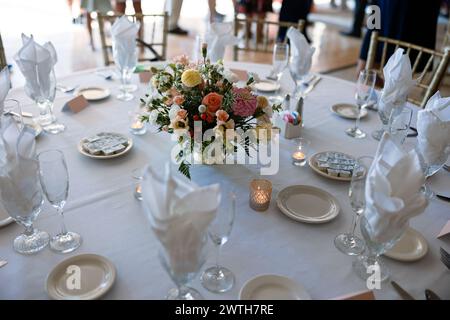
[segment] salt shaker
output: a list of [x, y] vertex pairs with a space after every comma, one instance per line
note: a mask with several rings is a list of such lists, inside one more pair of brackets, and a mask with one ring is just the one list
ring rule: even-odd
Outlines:
[[286, 95], [283, 102], [283, 111], [289, 111], [290, 109], [290, 100], [291, 98], [289, 94], [286, 94]]

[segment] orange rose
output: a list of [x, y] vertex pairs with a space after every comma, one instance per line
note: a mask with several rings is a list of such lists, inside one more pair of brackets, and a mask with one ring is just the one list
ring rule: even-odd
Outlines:
[[173, 100], [174, 103], [180, 106], [184, 103], [185, 100], [183, 96], [182, 95], [178, 95], [174, 97]]
[[188, 110], [182, 109], [177, 112], [177, 116], [182, 119], [185, 119], [187, 115], [188, 112], [186, 111]]
[[227, 112], [223, 110], [218, 110], [216, 113], [217, 120], [221, 122], [226, 122], [228, 120], [229, 116]]
[[203, 104], [208, 107], [207, 108], [208, 112], [213, 113], [214, 113], [218, 110], [219, 110], [222, 104], [223, 96], [214, 92], [211, 92], [203, 98], [202, 103]]

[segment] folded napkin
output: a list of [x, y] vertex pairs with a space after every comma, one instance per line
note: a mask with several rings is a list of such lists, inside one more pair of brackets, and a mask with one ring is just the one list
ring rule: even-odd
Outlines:
[[379, 99], [379, 110], [385, 114], [387, 118], [389, 118], [394, 107], [402, 107], [406, 103], [407, 97], [410, 91], [417, 82], [412, 78], [413, 75], [409, 56], [405, 54], [403, 49], [399, 48], [390, 58], [384, 68], [383, 71], [385, 81], [383, 90]]
[[428, 102], [424, 109], [418, 112], [417, 126], [418, 134], [418, 142], [417, 146], [426, 164], [430, 165], [444, 163], [446, 162], [445, 155], [448, 157], [450, 150], [450, 98], [442, 98], [439, 91], [428, 101]]
[[214, 63], [219, 60], [223, 60], [225, 52], [226, 46], [234, 45], [238, 43], [238, 38], [233, 35], [233, 27], [232, 23], [211, 23], [208, 30], [205, 35], [205, 41], [208, 46], [208, 58]]
[[8, 67], [5, 67], [4, 69], [0, 71], [0, 117], [3, 113], [4, 107], [4, 100], [5, 100], [9, 90], [11, 86], [10, 81], [10, 77]]
[[401, 235], [402, 230], [408, 226], [409, 219], [423, 212], [428, 203], [427, 198], [420, 191], [425, 179], [417, 152], [414, 149], [407, 153], [400, 148], [391, 138], [389, 134], [385, 133], [380, 143], [374, 160], [368, 174], [366, 185], [366, 209], [365, 216], [371, 228], [371, 238], [374, 242], [385, 243], [390, 241], [397, 236]]
[[136, 41], [137, 36], [140, 26], [139, 22], [134, 23], [131, 21], [124, 15], [116, 20], [111, 28], [111, 31], [113, 43], [113, 50], [114, 58], [115, 62], [120, 69], [127, 68], [131, 69], [135, 67], [137, 62]]
[[173, 174], [168, 165], [164, 173], [157, 172], [148, 166], [142, 185], [142, 195], [144, 204], [154, 232], [165, 250], [170, 265], [174, 274], [179, 275], [198, 271], [202, 256], [205, 233], [210, 223], [214, 218], [220, 202], [220, 190], [218, 184], [200, 188], [180, 175]]
[[22, 33], [22, 39], [23, 45], [14, 58], [18, 66], [26, 80], [25, 91], [29, 97], [36, 101], [46, 99], [53, 100], [55, 93], [55, 86], [53, 68], [57, 61], [56, 51], [51, 42], [47, 42], [43, 45], [39, 45], [34, 41], [33, 36], [28, 37]]
[[310, 70], [312, 63], [312, 57], [316, 48], [310, 47], [304, 35], [296, 28], [290, 27], [287, 32], [287, 36], [290, 42], [292, 59], [291, 62], [291, 69], [296, 72], [297, 75], [306, 75]]
[[34, 132], [31, 128], [25, 127], [21, 131], [13, 117], [5, 116], [3, 124], [0, 130], [0, 200], [8, 213], [17, 220], [27, 224], [31, 215], [37, 211], [42, 201], [42, 193], [40, 187], [38, 175], [38, 163], [35, 152], [35, 136]]

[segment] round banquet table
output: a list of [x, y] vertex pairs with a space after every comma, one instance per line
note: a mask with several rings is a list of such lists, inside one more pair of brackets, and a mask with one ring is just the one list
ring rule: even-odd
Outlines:
[[[83, 253], [95, 253], [108, 257], [116, 267], [117, 277], [114, 286], [103, 298], [108, 299], [162, 299], [174, 285], [157, 258], [158, 242], [152, 232], [141, 203], [133, 197], [132, 170], [147, 165], [160, 165], [168, 161], [172, 144], [169, 134], [150, 132], [143, 136], [133, 136], [128, 131], [128, 112], [137, 106], [139, 99], [146, 91], [146, 86], [141, 83], [133, 101], [123, 102], [116, 99], [119, 80], [107, 81], [95, 74], [92, 69], [57, 79], [61, 85], [101, 86], [111, 88], [112, 95], [109, 99], [89, 105], [86, 109], [76, 114], [61, 112], [62, 105], [71, 99], [71, 95], [58, 92], [55, 100], [55, 110], [58, 120], [66, 124], [68, 130], [58, 135], [42, 134], [37, 140], [37, 151], [53, 148], [61, 149], [66, 156], [70, 178], [70, 189], [64, 217], [68, 228], [81, 234], [83, 238], [83, 245], [73, 253], [65, 255], [56, 254], [47, 248], [35, 255], [23, 256], [13, 251], [12, 241], [24, 229], [14, 223], [0, 229], [0, 259], [9, 261], [7, 265], [0, 269], [0, 299], [47, 299], [45, 284], [48, 273], [61, 261], [71, 256]], [[221, 264], [233, 271], [236, 277], [236, 284], [232, 290], [224, 294], [213, 294], [204, 289], [198, 279], [191, 284], [208, 299], [238, 299], [239, 291], [247, 280], [260, 274], [278, 274], [287, 276], [302, 284], [314, 299], [332, 299], [338, 296], [366, 290], [366, 283], [352, 271], [352, 258], [344, 255], [335, 248], [333, 242], [336, 235], [349, 229], [353, 215], [348, 198], [348, 183], [330, 180], [317, 175], [308, 166], [301, 168], [293, 166], [291, 162], [292, 142], [281, 137], [279, 173], [268, 178], [273, 182], [273, 198], [268, 212], [259, 213], [250, 209], [248, 203], [248, 182], [260, 172], [256, 166], [236, 165], [212, 166], [196, 166], [191, 169], [192, 180], [200, 185], [219, 183], [225, 189], [233, 188], [237, 194], [237, 213], [230, 240], [221, 250]], [[336, 150], [357, 156], [376, 154], [377, 142], [370, 137], [370, 133], [381, 125], [377, 114], [371, 110], [360, 126], [369, 134], [366, 139], [356, 140], [347, 136], [344, 131], [355, 122], [338, 117], [329, 110], [334, 103], [354, 101], [354, 84], [324, 75], [322, 80], [306, 99], [304, 110], [305, 125], [303, 136], [311, 140], [313, 152]], [[384, 258], [392, 273], [392, 278], [418, 299], [424, 299], [424, 290], [429, 287], [446, 299], [450, 299], [450, 273], [439, 260], [439, 246], [450, 249], [450, 238], [439, 239], [435, 238], [450, 217], [450, 204], [433, 198], [423, 215], [413, 219], [411, 225], [423, 234], [429, 245], [429, 251], [422, 260], [412, 263], [404, 263]], [[297, 184], [314, 186], [326, 190], [337, 198], [341, 207], [340, 215], [334, 220], [324, 225], [310, 225], [291, 220], [279, 211], [274, 200], [278, 191], [287, 186]], [[123, 157], [102, 161], [88, 158], [78, 153], [77, 146], [81, 138], [102, 131], [112, 131], [132, 136], [134, 145], [130, 153]], [[46, 203], [34, 226], [53, 234], [59, 231], [60, 219], [50, 204]], [[450, 196], [450, 176], [442, 170], [430, 180], [432, 188], [440, 194]], [[269, 74], [270, 66], [246, 63], [227, 63], [228, 67], [255, 72], [262, 78]], [[25, 94], [22, 87], [10, 91], [8, 97], [20, 100], [24, 110], [37, 114], [37, 108]], [[389, 283], [385, 281], [375, 293], [376, 299], [400, 299]], [[293, 90], [293, 82], [286, 73], [281, 80], [284, 91]], [[204, 267], [212, 265], [214, 255], [213, 251]], [[415, 139], [408, 139], [408, 144], [414, 144]], [[135, 75], [134, 82], [140, 83]]]

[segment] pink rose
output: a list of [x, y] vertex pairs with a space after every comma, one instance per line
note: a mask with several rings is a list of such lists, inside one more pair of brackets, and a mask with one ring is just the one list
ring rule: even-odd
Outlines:
[[218, 110], [216, 113], [217, 120], [221, 122], [226, 122], [228, 120], [229, 116], [227, 112], [223, 110]]
[[187, 115], [188, 112], [186, 111], [188, 110], [182, 109], [177, 112], [177, 116], [182, 119], [185, 119]]
[[173, 102], [178, 105], [181, 106], [184, 102], [185, 101], [184, 96], [180, 95], [178, 95], [173, 98]]
[[207, 107], [208, 112], [213, 113], [220, 109], [221, 105], [222, 107], [223, 96], [217, 93], [213, 92], [211, 92], [203, 98], [202, 103], [204, 105]]
[[257, 97], [251, 93], [251, 91], [246, 88], [233, 88], [234, 102], [232, 109], [234, 114], [238, 116], [244, 117], [248, 117], [253, 115], [257, 108]]

